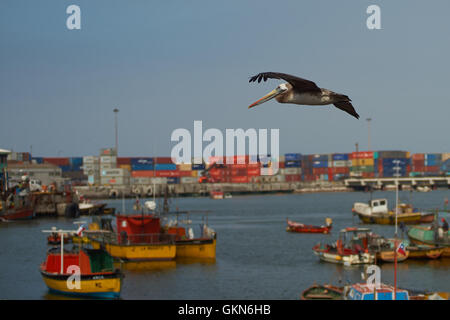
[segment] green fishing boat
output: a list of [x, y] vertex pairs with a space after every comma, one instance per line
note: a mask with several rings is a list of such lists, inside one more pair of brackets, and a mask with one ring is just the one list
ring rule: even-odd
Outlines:
[[438, 228], [431, 226], [415, 226], [408, 229], [408, 236], [411, 242], [418, 245], [428, 245], [440, 247], [444, 247], [441, 257], [450, 258], [450, 230], [445, 234], [442, 230], [442, 228]]

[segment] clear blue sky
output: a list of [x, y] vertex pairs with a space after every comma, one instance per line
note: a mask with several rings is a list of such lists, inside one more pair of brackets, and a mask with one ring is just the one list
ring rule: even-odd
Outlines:
[[[34, 156], [78, 156], [97, 154], [100, 148], [114, 145], [114, 107], [119, 108], [119, 148], [121, 156], [152, 155], [169, 155], [173, 144], [170, 140], [171, 132], [178, 127], [193, 130], [193, 120], [203, 120], [203, 128], [280, 128], [280, 152], [320, 153], [353, 151], [358, 141], [361, 149], [367, 149], [367, 116], [372, 118], [372, 149], [400, 149], [415, 152], [450, 152], [449, 124], [450, 84], [449, 1], [362, 1], [210, 1], [204, 0], [182, 1], [61, 1], [36, 1], [10, 0], [0, 2], [0, 148], [28, 151], [32, 144]], [[264, 84], [248, 84], [248, 77], [263, 71], [276, 71], [294, 74], [315, 81], [319, 86], [349, 95], [362, 119], [358, 120], [333, 107], [306, 107], [269, 102], [250, 110], [246, 107], [280, 82], [275, 79]], [[66, 27], [66, 7], [74, 3], [81, 7], [82, 30], [69, 31]], [[366, 9], [371, 3], [381, 6], [382, 30], [367, 30], [366, 25]]]

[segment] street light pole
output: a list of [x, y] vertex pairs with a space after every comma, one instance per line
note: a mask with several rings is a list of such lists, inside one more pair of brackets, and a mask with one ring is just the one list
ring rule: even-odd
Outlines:
[[113, 111], [115, 115], [115, 143], [116, 157], [118, 154], [118, 122], [117, 115], [119, 111], [119, 109], [115, 108]]

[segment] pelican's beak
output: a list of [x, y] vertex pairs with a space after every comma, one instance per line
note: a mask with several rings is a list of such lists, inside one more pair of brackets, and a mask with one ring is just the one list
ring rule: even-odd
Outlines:
[[277, 88], [273, 90], [269, 93], [260, 99], [250, 105], [248, 108], [251, 108], [255, 106], [259, 105], [268, 101], [274, 98], [280, 94], [284, 92], [284, 90], [283, 90], [278, 87]]

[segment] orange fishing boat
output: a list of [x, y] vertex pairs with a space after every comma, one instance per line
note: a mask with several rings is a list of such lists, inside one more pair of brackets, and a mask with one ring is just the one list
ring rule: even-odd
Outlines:
[[286, 231], [290, 232], [305, 233], [318, 233], [327, 234], [331, 232], [332, 226], [332, 219], [330, 218], [326, 218], [325, 223], [325, 225], [319, 226], [310, 225], [306, 225], [301, 223], [291, 221], [291, 220], [287, 219], [287, 225]]

